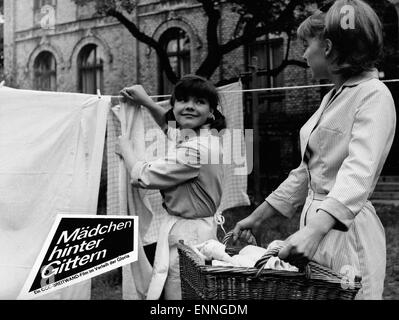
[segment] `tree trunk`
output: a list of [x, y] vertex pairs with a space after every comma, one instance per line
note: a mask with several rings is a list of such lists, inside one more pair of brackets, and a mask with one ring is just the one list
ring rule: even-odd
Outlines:
[[206, 78], [210, 78], [218, 67], [221, 65], [222, 60], [223, 56], [221, 53], [209, 52], [209, 53], [196, 72], [196, 74], [202, 76]]
[[114, 17], [123, 25], [124, 25], [134, 38], [145, 44], [146, 44], [155, 50], [165, 73], [168, 79], [174, 84], [178, 81], [178, 79], [172, 68], [170, 64], [169, 58], [165, 49], [161, 46], [159, 42], [144, 33], [140, 31], [135, 23], [131, 21], [119, 11], [111, 9], [106, 13], [110, 16]]

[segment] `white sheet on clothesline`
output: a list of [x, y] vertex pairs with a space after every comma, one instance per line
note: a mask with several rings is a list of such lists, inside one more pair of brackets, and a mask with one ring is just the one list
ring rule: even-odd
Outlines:
[[[109, 108], [109, 97], [99, 97], [90, 95], [19, 90], [2, 87], [0, 93], [0, 299], [15, 299], [23, 285], [49, 231], [57, 213], [83, 213], [96, 214], [101, 165], [103, 153], [107, 113]], [[90, 281], [86, 281], [42, 297], [46, 299], [90, 299]]]

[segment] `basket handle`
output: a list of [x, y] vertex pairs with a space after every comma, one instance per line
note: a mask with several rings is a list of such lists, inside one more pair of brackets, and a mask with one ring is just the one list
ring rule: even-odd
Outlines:
[[[281, 244], [280, 246], [276, 246], [270, 249], [255, 263], [254, 267], [258, 269], [258, 271], [256, 275], [256, 277], [258, 277], [264, 268], [264, 267], [270, 258], [274, 256], [278, 256], [279, 252], [283, 247]], [[229, 231], [222, 240], [223, 245], [227, 245], [227, 243], [233, 235], [233, 231]], [[256, 238], [255, 241], [255, 245], [257, 245], [256, 242]]]
[[273, 257], [278, 256], [279, 252], [283, 247], [284, 246], [277, 246], [272, 248], [271, 248], [255, 263], [254, 267], [258, 269], [258, 271], [256, 275], [256, 277], [258, 277], [264, 268], [264, 267], [270, 258]]
[[[308, 279], [319, 279], [325, 281], [332, 281], [333, 278], [335, 283], [336, 282], [348, 281], [353, 283], [351, 285], [359, 287], [362, 279], [361, 277], [357, 275], [351, 280], [345, 276], [313, 261], [308, 261], [308, 263], [299, 271], [303, 272]], [[255, 268], [259, 269], [256, 275], [258, 277], [269, 259], [273, 256], [278, 256], [279, 251], [284, 247], [282, 246], [277, 246], [270, 249], [255, 263]]]
[[[278, 256], [279, 252], [283, 247], [284, 246], [280, 245], [274, 247], [270, 249], [255, 263], [254, 267], [258, 269], [260, 269], [259, 270], [256, 276], [258, 276], [270, 258], [274, 256]], [[227, 243], [233, 235], [233, 231], [229, 231], [222, 240], [223, 245], [227, 245]], [[256, 242], [256, 238], [255, 241], [255, 245], [257, 245]]]
[[[277, 246], [275, 247], [270, 249], [255, 263], [254, 267], [258, 269], [259, 269], [256, 275], [256, 277], [258, 277], [269, 259], [273, 256], [277, 256], [279, 252], [283, 247], [284, 246]], [[227, 245], [227, 243], [233, 235], [233, 231], [229, 231], [222, 240], [223, 245]], [[255, 245], [257, 245], [256, 240], [255, 238]]]
[[[346, 281], [345, 276], [332, 270], [313, 261], [309, 261], [308, 263], [301, 272], [309, 279], [319, 279], [324, 281], [335, 282], [339, 282]], [[254, 268], [257, 268], [258, 270], [255, 276], [255, 278], [259, 277], [269, 259], [274, 256], [278, 256], [279, 252], [283, 247], [281, 244], [280, 246], [276, 246], [270, 249], [255, 263]], [[352, 282], [354, 283], [350, 284], [357, 288], [361, 288], [361, 282], [362, 278], [356, 275]], [[233, 231], [229, 231], [221, 241], [225, 246], [233, 235]]]

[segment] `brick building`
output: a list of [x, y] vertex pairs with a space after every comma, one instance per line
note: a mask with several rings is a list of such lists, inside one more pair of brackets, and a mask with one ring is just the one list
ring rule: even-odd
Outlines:
[[[128, 31], [113, 18], [94, 17], [94, 5], [79, 7], [70, 0], [31, 0], [17, 1], [5, 0], [5, 68], [10, 85], [21, 88], [32, 88], [62, 91], [90, 91], [94, 86], [85, 87], [85, 80], [87, 64], [97, 70], [98, 75], [102, 75], [96, 84], [105, 94], [113, 94], [128, 83], [142, 83], [152, 94], [167, 93], [170, 86], [163, 78], [160, 65], [154, 51], [147, 46], [135, 40]], [[130, 17], [146, 33], [170, 47], [170, 55], [175, 67], [180, 69], [180, 73], [195, 72], [206, 53], [206, 17], [199, 3], [193, 0], [167, 1], [141, 0], [137, 9]], [[216, 82], [236, 76], [248, 70], [247, 54], [267, 54], [259, 43], [255, 49], [241, 47], [225, 56], [222, 64], [213, 75], [212, 80]], [[229, 40], [233, 35], [237, 16], [229, 10], [229, 5], [222, 2], [223, 12], [220, 31], [221, 43]], [[309, 83], [309, 73], [298, 67], [286, 68], [277, 84]], [[283, 53], [284, 40], [278, 38], [270, 40], [271, 66], [277, 65]], [[44, 78], [39, 71], [40, 67], [45, 68], [41, 61], [48, 61], [48, 67], [53, 75], [52, 79], [43, 82], [35, 80]], [[300, 59], [301, 55], [293, 43], [292, 57]], [[261, 56], [260, 67], [267, 62]], [[97, 61], [93, 64], [89, 62], [95, 55]], [[47, 10], [47, 5], [54, 10]]]
[[[5, 79], [9, 86], [30, 89], [94, 93], [99, 88], [103, 94], [115, 94], [126, 85], [140, 83], [152, 94], [170, 93], [171, 85], [164, 75], [154, 50], [134, 38], [116, 19], [96, 17], [94, 5], [78, 6], [70, 0], [4, 0], [5, 25], [4, 32]], [[268, 152], [260, 152], [262, 185], [268, 190], [298, 163], [298, 132], [300, 127], [317, 107], [324, 92], [319, 89], [306, 89], [269, 92], [258, 95], [258, 103], [260, 131], [260, 148]], [[179, 75], [196, 71], [206, 54], [206, 16], [198, 2], [194, 0], [140, 0], [136, 9], [129, 17], [147, 34], [160, 41], [166, 47], [173, 67]], [[232, 78], [249, 71], [252, 56], [257, 56], [259, 68], [274, 67], [280, 63], [285, 51], [286, 42], [283, 37], [270, 36], [261, 38], [251, 46], [239, 48], [223, 57], [223, 62], [211, 78], [215, 82]], [[289, 66], [279, 76], [272, 78], [259, 75], [255, 82], [243, 81], [246, 87], [273, 87], [312, 84], [310, 71], [296, 66]], [[222, 15], [219, 33], [221, 42], [226, 42], [234, 35], [237, 16], [230, 9], [228, 3], [221, 1]], [[393, 14], [394, 41], [398, 41], [397, 11], [399, 13], [399, 0], [389, 0], [395, 5], [391, 7]], [[245, 95], [246, 126], [251, 128], [252, 95]], [[302, 55], [302, 45], [294, 39], [291, 45], [290, 58], [300, 60]], [[273, 181], [266, 181], [268, 176]]]

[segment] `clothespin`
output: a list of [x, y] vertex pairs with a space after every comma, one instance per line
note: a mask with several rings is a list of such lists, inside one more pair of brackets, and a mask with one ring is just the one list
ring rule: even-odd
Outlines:
[[100, 100], [101, 98], [101, 93], [100, 89], [97, 89], [97, 96]]
[[124, 98], [121, 96], [112, 96], [111, 99], [111, 106], [119, 105], [120, 103], [120, 99]]
[[0, 82], [0, 88], [4, 86], [5, 85], [5, 81], [4, 80]]

